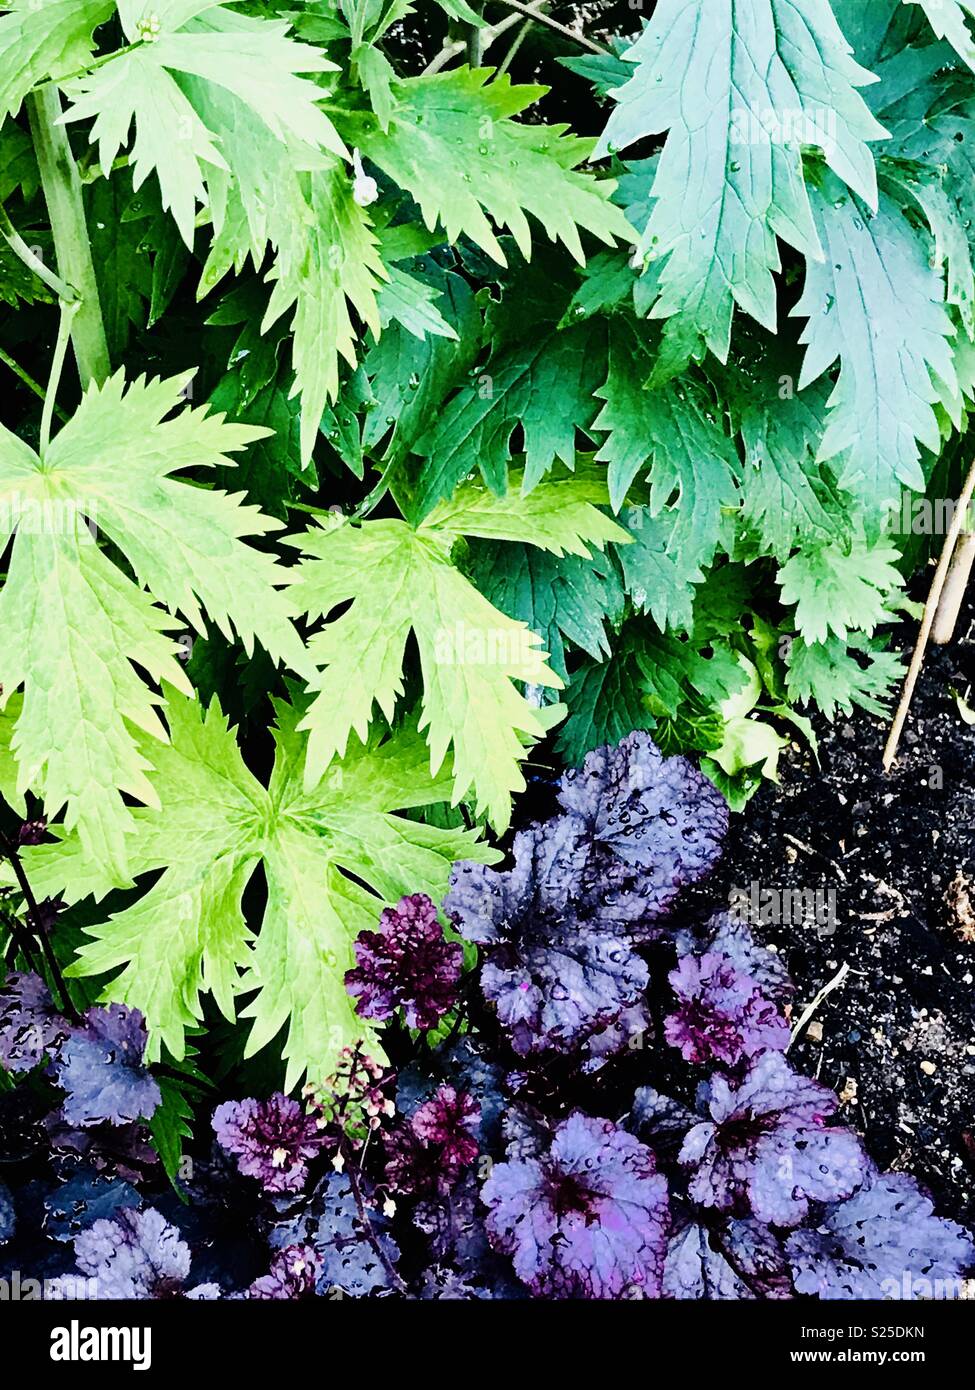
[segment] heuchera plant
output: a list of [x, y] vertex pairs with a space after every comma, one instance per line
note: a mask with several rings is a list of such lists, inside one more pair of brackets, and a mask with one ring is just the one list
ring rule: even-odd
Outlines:
[[[61, 1290], [79, 1278], [97, 1280], [101, 1297], [292, 1299], [323, 1297], [679, 1299], [899, 1298], [955, 1288], [975, 1266], [975, 1243], [967, 1231], [941, 1216], [910, 1175], [878, 1173], [828, 1087], [795, 1072], [787, 1057], [790, 985], [780, 960], [728, 914], [698, 925], [680, 909], [680, 888], [704, 876], [717, 857], [727, 813], [714, 788], [681, 757], [664, 758], [644, 733], [594, 752], [559, 784], [556, 815], [517, 834], [508, 871], [459, 862], [439, 921], [433, 901], [412, 894], [384, 919], [382, 941], [420, 925], [425, 960], [435, 959], [434, 922], [446, 953], [445, 924], [480, 944], [477, 962], [452, 989], [444, 1031], [423, 1035], [413, 1025], [417, 997], [397, 950], [378, 952], [371, 931], [362, 947], [376, 992], [400, 989], [383, 1041], [404, 1059], [397, 1071], [349, 1048], [324, 1092], [224, 1102], [213, 1113], [214, 1142], [178, 1181], [192, 1208], [103, 1137], [137, 1128], [158, 1106], [157, 1081], [143, 1063], [144, 1033], [139, 1018], [116, 1006], [91, 1008], [80, 1025], [64, 1019], [37, 977], [17, 976], [0, 999], [0, 1047], [60, 1109], [59, 1116], [98, 1138], [82, 1153], [49, 1126], [45, 1257]], [[576, 1001], [559, 971], [547, 969], [562, 911], [593, 950], [580, 967], [600, 976], [599, 1008], [588, 990]], [[0, 1191], [8, 1258], [16, 1258], [17, 1213], [28, 1194]], [[91, 1110], [91, 1058], [108, 1067], [107, 1105]], [[530, 1008], [510, 1009], [502, 972], [530, 983]], [[574, 1078], [574, 1104], [550, 1080], [555, 1063]], [[611, 1117], [590, 1107], [596, 1095], [624, 1102]], [[592, 1039], [610, 1033], [591, 1082]], [[43, 1115], [21, 1116], [25, 1136], [37, 1135]]]

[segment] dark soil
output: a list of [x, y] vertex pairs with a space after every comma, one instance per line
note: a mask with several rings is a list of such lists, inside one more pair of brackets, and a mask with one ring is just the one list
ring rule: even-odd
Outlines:
[[[718, 890], [808, 890], [835, 893], [835, 923], [792, 917], [755, 927], [757, 937], [782, 951], [797, 985], [794, 1020], [846, 963], [846, 979], [821, 1003], [794, 1049], [796, 1064], [841, 1092], [845, 1120], [860, 1131], [878, 1164], [912, 1173], [932, 1189], [942, 1213], [975, 1225], [975, 728], [963, 721], [952, 687], [962, 695], [975, 683], [975, 607], [963, 614], [951, 647], [930, 649], [895, 767], [888, 777], [880, 764], [888, 724], [864, 712], [819, 725], [821, 766], [796, 747], [782, 765], [780, 786], [768, 784], [733, 821], [727, 851], [711, 886]], [[899, 634], [906, 661], [917, 631], [911, 623]], [[820, 919], [826, 918], [829, 899], [820, 899]]]

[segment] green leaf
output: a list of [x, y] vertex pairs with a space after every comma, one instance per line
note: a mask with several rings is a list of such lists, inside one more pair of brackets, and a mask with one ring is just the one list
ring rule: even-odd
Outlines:
[[165, 29], [154, 42], [144, 43], [68, 86], [73, 101], [66, 120], [94, 119], [90, 139], [98, 142], [102, 171], [107, 175], [135, 122], [135, 137], [130, 156], [136, 189], [155, 171], [158, 178], [164, 207], [171, 210], [187, 246], [192, 247], [197, 202], [207, 203], [213, 170], [229, 170], [223, 151], [225, 131], [211, 129], [193, 96], [216, 86], [233, 96], [278, 145], [277, 160], [293, 162], [296, 154], [328, 150], [340, 156], [347, 154], [330, 121], [318, 107], [319, 88], [301, 74], [336, 70], [316, 49], [287, 39], [287, 24], [247, 18], [217, 5], [188, 20], [179, 32]]
[[645, 653], [645, 643], [634, 628], [626, 627], [614, 644], [612, 653], [603, 661], [586, 662], [572, 675], [565, 698], [568, 714], [560, 730], [557, 745], [560, 756], [568, 766], [579, 766], [589, 752], [608, 743], [615, 743], [636, 729], [652, 729], [656, 721], [649, 709], [646, 697], [646, 685], [652, 678], [652, 669]]
[[825, 0], [660, 0], [646, 29], [624, 58], [636, 68], [629, 81], [614, 93], [617, 103], [596, 152], [599, 156], [669, 131], [652, 190], [653, 206], [639, 246], [652, 259], [666, 258], [653, 317], [668, 319], [656, 380], [665, 380], [710, 348], [723, 362], [727, 359], [735, 303], [773, 332], [777, 322], [775, 275], [781, 268], [777, 237], [812, 259], [823, 259], [803, 178], [801, 145], [819, 147], [838, 176], [872, 205], [877, 195], [873, 156], [867, 142], [886, 137], [857, 90], [876, 79], [857, 64]]
[[611, 654], [607, 624], [616, 625], [622, 619], [625, 602], [621, 577], [609, 551], [584, 558], [573, 555], [559, 557], [526, 544], [473, 542], [467, 568], [473, 582], [488, 602], [537, 633], [549, 655], [550, 667], [563, 681], [567, 678], [564, 638], [597, 661]]
[[971, 0], [904, 0], [905, 4], [920, 5], [938, 38], [947, 39], [971, 69], [975, 70], [975, 40], [969, 27], [969, 22], [975, 15], [975, 3]]
[[7, 700], [4, 708], [0, 710], [0, 796], [22, 818], [26, 817], [26, 804], [23, 796], [18, 790], [18, 769], [12, 746], [16, 725], [22, 709], [22, 695], [14, 694]]
[[449, 497], [459, 482], [478, 470], [486, 483], [499, 495], [506, 491], [513, 434], [521, 427], [525, 460], [522, 487], [531, 491], [557, 461], [572, 468], [576, 453], [576, 430], [590, 427], [597, 407], [592, 397], [604, 371], [605, 336], [602, 324], [595, 321], [553, 333], [539, 332], [533, 338], [489, 360], [474, 380], [460, 389], [450, 400], [433, 425], [414, 442], [413, 450], [426, 460], [416, 491], [416, 507], [426, 511], [440, 498]]
[[35, 0], [7, 0], [2, 8], [10, 12], [0, 17], [0, 124], [7, 117], [17, 113], [25, 97], [33, 87], [51, 78], [65, 76], [85, 66], [91, 59], [95, 45], [92, 31], [111, 16], [114, 6], [107, 0], [45, 0], [41, 5]]
[[[745, 360], [741, 379], [731, 382], [746, 457], [741, 476], [743, 523], [751, 531], [759, 551], [785, 562], [795, 549], [843, 538], [848, 534], [847, 516], [855, 510], [850, 499], [844, 499], [846, 505], [839, 508], [817, 455], [826, 424], [830, 385], [822, 380], [803, 391], [795, 391], [791, 372], [780, 378], [781, 386], [766, 368], [756, 374], [753, 365]], [[792, 365], [780, 360], [778, 366]], [[774, 365], [771, 357], [765, 368]]]
[[[128, 880], [126, 838], [134, 823], [122, 793], [152, 805], [156, 797], [145, 775], [152, 764], [136, 739], [135, 728], [165, 739], [155, 708], [161, 701], [135, 670], [188, 691], [170, 634], [184, 625], [154, 605], [153, 598], [203, 633], [203, 611], [229, 639], [235, 629], [248, 651], [256, 640], [298, 672], [307, 666], [286, 599], [275, 590], [284, 575], [273, 559], [242, 543], [246, 537], [261, 537], [279, 525], [231, 496], [176, 480], [171, 476], [192, 467], [231, 466], [228, 456], [262, 434], [252, 427], [228, 424], [202, 407], [164, 418], [180, 403], [188, 378], [126, 384], [120, 373], [102, 385], [89, 387], [77, 412], [40, 457], [8, 431], [0, 429], [0, 499], [9, 529], [17, 528], [0, 604], [0, 686], [6, 699], [23, 684], [23, 706], [13, 738], [21, 792], [29, 787], [44, 798], [50, 819], [66, 807], [67, 828], [77, 827], [89, 853], [121, 884]], [[88, 521], [125, 556], [135, 580], [111, 561], [90, 533]]]
[[457, 335], [453, 328], [444, 318], [435, 302], [442, 296], [442, 291], [394, 265], [388, 272], [388, 281], [381, 289], [378, 300], [378, 311], [382, 328], [386, 329], [391, 321], [396, 321], [416, 338], [423, 339], [429, 334], [456, 339]]
[[[467, 377], [478, 355], [483, 324], [469, 285], [459, 274], [447, 273], [432, 282], [443, 290], [438, 308], [455, 336], [428, 335], [421, 341], [395, 320], [385, 326], [378, 343], [371, 347], [363, 362], [376, 402], [365, 420], [363, 444], [373, 450], [389, 434], [384, 461], [394, 469], [405, 460], [419, 436], [428, 428], [430, 420], [436, 418], [445, 400]], [[406, 509], [406, 498], [400, 505]], [[417, 507], [417, 518], [423, 514]]]
[[515, 123], [512, 118], [543, 96], [546, 88], [530, 86], [513, 87], [506, 75], [488, 82], [491, 71], [462, 68], [395, 82], [392, 89], [397, 105], [385, 132], [372, 112], [355, 112], [338, 119], [344, 136], [417, 201], [427, 228], [443, 227], [447, 239], [453, 243], [464, 233], [503, 266], [507, 261], [488, 218], [509, 229], [524, 257], [530, 257], [532, 236], [526, 213], [536, 218], [552, 240], [561, 241], [580, 262], [585, 260], [578, 231], [585, 229], [607, 244], [633, 238], [623, 213], [608, 200], [615, 185], [574, 171], [592, 151], [592, 142], [564, 134], [565, 127]]
[[451, 563], [452, 544], [463, 535], [524, 541], [556, 554], [590, 555], [589, 548], [626, 535], [594, 505], [606, 499], [596, 480], [583, 473], [546, 482], [526, 497], [514, 491], [500, 501], [480, 486], [467, 485], [416, 528], [396, 519], [337, 525], [306, 533], [301, 542], [305, 557], [294, 571], [292, 597], [311, 618], [325, 617], [339, 604], [354, 600], [349, 608], [310, 639], [309, 653], [322, 672], [309, 686], [317, 695], [302, 725], [310, 731], [308, 771], [313, 778], [344, 748], [351, 730], [365, 738], [375, 705], [390, 719], [403, 689], [402, 672], [407, 640], [412, 632], [419, 651], [424, 690], [420, 728], [429, 730], [430, 766], [436, 775], [450, 746], [454, 757], [453, 805], [473, 787], [478, 806], [497, 827], [509, 823], [511, 794], [525, 787], [519, 766], [525, 755], [523, 741], [541, 738], [547, 728], [538, 711], [515, 689], [514, 681], [559, 688], [562, 681], [545, 665], [538, 635], [495, 609]]
[[898, 655], [885, 650], [886, 640], [872, 639], [864, 634], [852, 634], [846, 642], [832, 636], [822, 643], [808, 643], [799, 636], [791, 644], [786, 681], [790, 699], [805, 705], [815, 704], [831, 722], [839, 710], [849, 717], [855, 705], [881, 717], [887, 715], [887, 701], [896, 683], [903, 676], [903, 665]]
[[818, 458], [837, 461], [839, 486], [857, 493], [869, 507], [880, 509], [897, 500], [900, 483], [919, 491], [924, 489], [918, 441], [937, 454], [942, 440], [933, 404], [959, 390], [952, 358], [953, 325], [944, 304], [945, 288], [923, 236], [907, 220], [899, 206], [882, 190], [876, 215], [827, 174], [812, 200], [826, 255], [823, 264], [808, 264], [805, 291], [792, 314], [809, 318], [800, 340], [808, 346], [798, 389], [813, 383], [839, 359], [841, 371], [830, 400], [830, 413]]
[[900, 553], [884, 540], [871, 545], [859, 528], [847, 545], [833, 544], [812, 546], [795, 554], [778, 572], [783, 604], [797, 604], [795, 621], [801, 635], [808, 643], [825, 643], [830, 633], [846, 641], [849, 632], [859, 629], [869, 633], [888, 616], [886, 605], [891, 593], [901, 588], [902, 578], [895, 566]]
[[[268, 1044], [286, 1025], [287, 1090], [305, 1075], [318, 1084], [333, 1070], [340, 1048], [365, 1039], [373, 1056], [380, 1052], [372, 1029], [358, 1017], [343, 984], [358, 931], [374, 927], [382, 907], [415, 890], [443, 896], [455, 858], [493, 860], [498, 856], [465, 830], [440, 830], [392, 813], [444, 799], [450, 773], [433, 782], [426, 773], [427, 749], [414, 732], [353, 746], [322, 780], [305, 789], [305, 739], [295, 730], [300, 711], [279, 704], [275, 764], [267, 791], [243, 765], [232, 730], [215, 702], [204, 715], [197, 703], [170, 693], [167, 710], [172, 740], [155, 760], [159, 810], [137, 809], [132, 855], [136, 875], [164, 872], [133, 904], [86, 931], [90, 938], [69, 973], [86, 977], [119, 970], [103, 994], [143, 1010], [150, 1027], [149, 1058], [156, 1061], [164, 1045], [177, 1061], [186, 1055], [185, 1034], [202, 1016], [201, 994], [209, 992], [225, 1017], [234, 1020], [238, 994], [257, 991], [241, 1016], [254, 1019], [246, 1056]], [[62, 844], [31, 851], [28, 870], [41, 891], [102, 897], [110, 886], [109, 877], [80, 855], [73, 837]], [[267, 905], [256, 942], [243, 919], [240, 897], [261, 861], [268, 881]]]

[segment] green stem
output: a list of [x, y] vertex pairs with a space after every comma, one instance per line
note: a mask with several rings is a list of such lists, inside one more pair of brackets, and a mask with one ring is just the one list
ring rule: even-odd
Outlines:
[[[21, 381], [24, 385], [43, 401], [47, 397], [44, 388], [12, 357], [0, 346], [0, 361], [8, 367]], [[66, 422], [69, 417], [64, 410], [55, 405], [54, 410], [56, 415], [62, 422]]]
[[67, 302], [77, 300], [78, 296], [74, 288], [49, 269], [24, 241], [13, 225], [5, 209], [0, 204], [0, 234], [17, 257], [61, 299]]
[[63, 114], [58, 88], [48, 86], [31, 93], [27, 102], [33, 139], [51, 224], [60, 276], [75, 289], [81, 302], [71, 324], [71, 336], [82, 387], [107, 379], [111, 369], [83, 203], [81, 181], [64, 126], [57, 124]]
[[550, 28], [572, 42], [596, 54], [607, 54], [609, 50], [581, 35], [547, 15], [524, 3], [520, 0], [500, 0], [500, 2], [521, 15], [534, 20]]
[[43, 459], [50, 443], [52, 423], [57, 393], [61, 378], [71, 333], [72, 322], [75, 316], [80, 310], [80, 302], [61, 303], [58, 333], [52, 363], [48, 388], [45, 396], [40, 428], [39, 453]]

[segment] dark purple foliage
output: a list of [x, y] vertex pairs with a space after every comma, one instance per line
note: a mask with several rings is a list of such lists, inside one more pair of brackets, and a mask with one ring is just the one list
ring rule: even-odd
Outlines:
[[709, 924], [711, 935], [705, 950], [725, 958], [742, 974], [751, 978], [766, 998], [781, 1005], [790, 1002], [794, 991], [790, 976], [779, 956], [756, 942], [747, 924], [728, 913], [720, 913]]
[[716, 1227], [690, 1220], [677, 1223], [668, 1243], [663, 1282], [663, 1296], [676, 1299], [735, 1300], [761, 1298], [791, 1298], [793, 1292], [788, 1267], [779, 1241], [769, 1229], [753, 1219], [733, 1220]]
[[102, 1123], [122, 1125], [151, 1117], [161, 1100], [160, 1088], [143, 1065], [147, 1036], [142, 1014], [118, 1003], [87, 1010], [84, 1028], [73, 1029], [62, 1043], [54, 1063], [58, 1083], [66, 1093], [62, 1116], [68, 1125], [85, 1127]]
[[504, 873], [472, 863], [457, 865], [445, 906], [464, 936], [485, 948], [480, 983], [519, 1055], [578, 1048], [596, 1033], [603, 1035], [593, 1055], [597, 1064], [629, 1037], [613, 1030], [623, 1014], [639, 1008], [648, 980], [647, 964], [632, 949], [660, 933], [659, 923], [683, 885], [696, 881], [714, 865], [727, 824], [727, 807], [715, 789], [683, 758], [664, 759], [647, 735], [641, 733], [589, 755], [581, 772], [564, 774], [560, 798], [566, 813], [515, 836], [512, 868]]
[[46, 983], [37, 974], [13, 972], [8, 976], [0, 1000], [0, 1062], [9, 1072], [20, 1073], [30, 1071], [49, 1055], [55, 1052], [67, 1033], [68, 1025], [56, 1010]]
[[556, 1297], [617, 1298], [637, 1292], [654, 1297], [660, 1292], [668, 1221], [667, 1182], [657, 1170], [652, 1150], [607, 1120], [593, 1119], [576, 1112], [556, 1128], [548, 1151], [540, 1156], [496, 1164], [481, 1193], [489, 1208], [486, 1225], [495, 1248], [512, 1256], [516, 1274], [536, 1296]]
[[959, 1299], [963, 1275], [975, 1268], [975, 1244], [968, 1232], [950, 1220], [936, 1216], [930, 1199], [910, 1176], [901, 1173], [871, 1174], [858, 1193], [830, 1209], [815, 1227], [794, 1232], [788, 1237], [787, 1252], [792, 1263], [797, 1291], [829, 1300], [912, 1299]]
[[240, 1102], [228, 1101], [218, 1106], [213, 1115], [212, 1124], [218, 1141], [223, 1149], [236, 1157], [241, 1174], [255, 1178], [271, 1193], [294, 1192], [300, 1190], [307, 1177], [307, 1163], [319, 1153], [324, 1141], [314, 1117], [306, 1114], [298, 1101], [276, 1092], [266, 1100], [246, 1099]]
[[433, 1098], [420, 1106], [412, 1116], [411, 1123], [413, 1130], [424, 1143], [439, 1148], [444, 1169], [456, 1175], [459, 1171], [473, 1162], [477, 1155], [478, 1147], [475, 1135], [481, 1108], [467, 1092], [458, 1092], [452, 1087], [442, 1086]]
[[408, 1026], [425, 1031], [435, 1028], [444, 1014], [454, 1006], [463, 963], [463, 948], [459, 943], [446, 941], [433, 902], [422, 893], [404, 897], [396, 907], [383, 910], [377, 931], [361, 932], [355, 943], [357, 966], [346, 974], [346, 988], [357, 1001], [357, 1012], [364, 1018], [388, 1020], [397, 1008], [402, 1008]]
[[140, 1197], [134, 1187], [125, 1181], [108, 1179], [94, 1170], [81, 1170], [45, 1199], [45, 1229], [55, 1240], [66, 1242], [74, 1240], [80, 1232], [98, 1220], [112, 1220], [122, 1209], [140, 1206]]
[[686, 1062], [697, 1063], [715, 1060], [733, 1068], [743, 1057], [752, 1057], [766, 1050], [784, 1050], [789, 1040], [788, 1025], [773, 1003], [764, 997], [756, 980], [738, 970], [726, 956], [710, 951], [699, 958], [685, 954], [668, 979], [679, 1001], [678, 1008], [665, 1019], [664, 1032], [668, 1043], [679, 1048]]
[[449, 1086], [441, 1086], [434, 1095], [416, 1108], [406, 1123], [386, 1137], [386, 1178], [391, 1190], [420, 1196], [447, 1192], [465, 1167], [469, 1166], [478, 1155], [477, 1131], [480, 1118], [480, 1107], [469, 1094]]
[[603, 747], [587, 755], [581, 770], [570, 769], [563, 775], [559, 800], [566, 811], [583, 823], [596, 848], [610, 851], [603, 865], [608, 887], [620, 892], [631, 891], [634, 876], [638, 877], [644, 925], [667, 913], [681, 887], [697, 881], [710, 871], [719, 857], [729, 821], [728, 804], [712, 784], [685, 757], [664, 757], [647, 733], [637, 731], [616, 745]]
[[703, 1206], [743, 1216], [750, 1212], [769, 1225], [797, 1227], [808, 1214], [810, 1200], [831, 1202], [851, 1195], [864, 1180], [868, 1164], [858, 1139], [850, 1130], [826, 1127], [825, 1119], [837, 1109], [836, 1094], [812, 1080], [796, 1074], [781, 1054], [772, 1052], [753, 1060], [741, 1085], [736, 1087], [718, 1075], [712, 1082], [709, 1109], [712, 1120], [699, 1123], [685, 1136], [679, 1161], [692, 1171], [687, 1185], [690, 1197]]
[[511, 1036], [512, 1046], [521, 1055], [576, 1046], [617, 1020], [623, 1010], [639, 1001], [649, 979], [645, 962], [634, 954], [626, 938], [607, 929], [601, 921], [575, 915], [581, 900], [569, 903], [558, 886], [566, 883], [556, 861], [565, 844], [566, 818], [517, 834], [514, 845], [515, 867], [505, 875], [480, 865], [460, 865], [445, 904], [465, 936], [487, 947], [480, 983], [485, 998], [496, 1005], [499, 1019]]
[[322, 1271], [322, 1262], [317, 1252], [311, 1246], [294, 1244], [286, 1247], [276, 1254], [268, 1273], [254, 1281], [247, 1290], [247, 1297], [251, 1299], [276, 1300], [296, 1300], [313, 1296]]

